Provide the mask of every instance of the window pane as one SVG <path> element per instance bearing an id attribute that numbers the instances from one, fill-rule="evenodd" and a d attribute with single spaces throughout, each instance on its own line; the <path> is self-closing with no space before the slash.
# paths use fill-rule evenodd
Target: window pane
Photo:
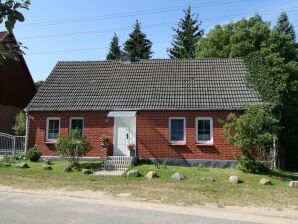
<path id="1" fill-rule="evenodd" d="M 184 120 L 182 119 L 171 119 L 171 126 L 170 135 L 171 133 L 170 140 L 173 141 L 183 141 L 184 139 Z"/>
<path id="2" fill-rule="evenodd" d="M 49 139 L 56 139 L 58 137 L 59 133 L 59 129 L 60 121 L 57 119 L 50 119 L 48 122 L 48 128 L 47 132 L 48 130 L 47 137 Z"/>
<path id="3" fill-rule="evenodd" d="M 207 119 L 209 120 L 202 119 L 200 120 L 198 120 L 197 127 L 198 141 L 210 141 L 211 139 L 211 120 Z"/>
<path id="4" fill-rule="evenodd" d="M 71 130 L 79 129 L 82 134 L 83 126 L 83 119 L 71 119 Z"/>

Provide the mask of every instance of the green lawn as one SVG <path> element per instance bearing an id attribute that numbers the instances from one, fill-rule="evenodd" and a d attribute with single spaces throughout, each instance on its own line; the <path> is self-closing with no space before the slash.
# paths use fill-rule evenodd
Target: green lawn
<path id="1" fill-rule="evenodd" d="M 85 175 L 78 171 L 74 171 L 69 173 L 64 172 L 62 169 L 70 164 L 66 162 L 53 162 L 53 170 L 47 171 L 42 169 L 43 162 L 33 163 L 28 162 L 30 169 L 22 169 L 16 168 L 14 163 L 11 167 L 0 166 L 0 185 L 11 186 L 18 188 L 36 189 L 61 188 L 72 190 L 98 190 L 108 192 L 114 195 L 121 193 L 131 193 L 132 196 L 143 200 L 151 200 L 183 205 L 191 205 L 214 204 L 218 206 L 232 205 L 245 206 L 249 205 L 275 207 L 281 209 L 287 207 L 298 209 L 298 189 L 290 188 L 288 185 L 289 181 L 296 178 L 291 173 L 285 172 L 274 172 L 264 175 L 246 174 L 234 169 L 223 169 L 186 167 L 170 166 L 157 168 L 153 165 L 144 165 L 133 167 L 131 169 L 138 169 L 142 175 L 141 177 L 98 177 Z M 236 185 L 231 185 L 228 181 L 229 175 L 239 175 L 243 183 Z M 178 171 L 187 176 L 187 180 L 177 181 L 171 179 L 171 175 Z M 160 177 L 150 181 L 145 178 L 146 173 L 151 170 L 155 170 Z M 263 176 L 271 179 L 273 185 L 269 186 L 263 186 L 258 183 Z M 213 177 L 215 182 L 202 181 L 201 177 Z M 85 166 L 90 164 L 82 162 Z M 92 166 L 98 166 L 93 163 Z"/>

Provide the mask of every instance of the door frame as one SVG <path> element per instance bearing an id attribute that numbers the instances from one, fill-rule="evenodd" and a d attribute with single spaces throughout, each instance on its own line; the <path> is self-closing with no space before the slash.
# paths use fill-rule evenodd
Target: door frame
<path id="1" fill-rule="evenodd" d="M 135 146 L 135 157 L 136 155 L 136 116 L 116 116 L 118 117 L 114 117 L 114 127 L 113 136 L 114 134 L 113 143 L 113 157 L 114 155 L 114 154 L 116 146 L 116 139 L 118 136 L 116 135 L 117 129 L 116 130 L 117 126 L 117 119 L 120 118 L 127 118 L 131 119 L 132 125 L 132 142 Z M 130 156 L 128 152 L 128 155 L 122 155 L 125 156 Z"/>

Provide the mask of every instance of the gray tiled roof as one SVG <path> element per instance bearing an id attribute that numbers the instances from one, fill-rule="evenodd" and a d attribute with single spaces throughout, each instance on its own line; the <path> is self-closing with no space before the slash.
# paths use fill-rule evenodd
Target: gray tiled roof
<path id="1" fill-rule="evenodd" d="M 127 63 L 119 61 L 97 61 L 75 62 L 58 62 L 44 85 L 38 92 L 32 100 L 28 107 L 29 111 L 79 111 L 102 110 L 187 110 L 206 109 L 214 110 L 219 109 L 223 110 L 242 109 L 244 105 L 248 103 L 259 104 L 260 101 L 255 92 L 246 86 L 245 81 L 246 70 L 241 59 L 196 59 L 184 60 L 162 59 L 153 59 L 151 60 L 142 60 L 135 62 Z"/>

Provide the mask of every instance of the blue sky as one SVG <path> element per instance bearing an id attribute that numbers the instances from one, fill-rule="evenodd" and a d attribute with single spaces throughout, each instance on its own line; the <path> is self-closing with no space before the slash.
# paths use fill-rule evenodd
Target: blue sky
<path id="1" fill-rule="evenodd" d="M 132 31 L 132 26 L 138 18 L 143 27 L 142 29 L 153 43 L 153 58 L 167 58 L 167 48 L 169 48 L 174 33 L 171 27 L 176 27 L 179 20 L 183 15 L 183 9 L 190 5 L 195 13 L 199 13 L 199 17 L 202 21 L 202 27 L 206 33 L 217 24 L 224 24 L 230 21 L 235 21 L 243 17 L 248 17 L 253 15 L 258 11 L 266 21 L 271 21 L 274 25 L 278 16 L 282 10 L 287 11 L 291 22 L 298 27 L 298 0 L 203 0 L 199 1 L 191 0 L 152 0 L 148 1 L 136 0 L 111 0 L 107 1 L 99 0 L 87 0 L 83 1 L 65 0 L 32 0 L 32 4 L 29 11 L 24 13 L 27 21 L 17 24 L 14 32 L 18 40 L 27 47 L 25 58 L 34 80 L 45 80 L 58 60 L 105 60 L 111 38 L 114 32 L 118 34 L 121 44 L 128 38 L 128 34 Z"/>

